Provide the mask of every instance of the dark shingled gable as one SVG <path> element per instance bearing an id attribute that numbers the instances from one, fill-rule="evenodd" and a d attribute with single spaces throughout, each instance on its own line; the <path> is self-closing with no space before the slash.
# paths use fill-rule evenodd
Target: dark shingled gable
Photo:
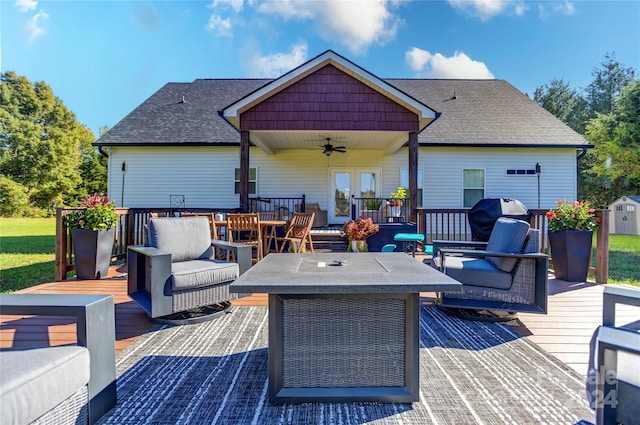
<path id="1" fill-rule="evenodd" d="M 419 145 L 454 146 L 525 146 L 548 147 L 589 147 L 589 142 L 504 80 L 440 80 L 418 79 L 387 79 L 386 82 L 440 113 L 439 117 L 419 134 Z M 200 79 L 190 83 L 168 83 L 124 118 L 97 141 L 97 146 L 211 145 L 239 145 L 240 137 L 238 131 L 217 113 L 224 108 L 272 81 L 268 79 Z"/>

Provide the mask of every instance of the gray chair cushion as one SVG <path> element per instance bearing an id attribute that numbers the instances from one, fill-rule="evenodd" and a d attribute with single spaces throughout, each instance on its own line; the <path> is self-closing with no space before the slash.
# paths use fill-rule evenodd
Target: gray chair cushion
<path id="1" fill-rule="evenodd" d="M 465 285 L 469 285 L 501 289 L 510 289 L 512 282 L 512 277 L 510 273 L 501 271 L 496 268 L 489 262 L 479 258 L 447 256 L 445 263 L 447 275 L 461 282 Z"/>
<path id="2" fill-rule="evenodd" d="M 0 398 L 2 406 L 0 410 L 0 423 L 4 424 L 21 423 L 30 423 L 50 410 L 72 395 L 81 387 L 88 384 L 90 375 L 89 362 L 89 352 L 87 348 L 78 346 L 63 346 L 36 349 L 4 351 L 0 353 Z"/>
<path id="3" fill-rule="evenodd" d="M 239 275 L 239 267 L 237 263 L 228 262 L 211 259 L 201 259 L 197 260 L 187 261 L 172 264 L 172 290 L 177 291 L 199 288 L 235 280 Z"/>
<path id="4" fill-rule="evenodd" d="M 530 225 L 524 221 L 500 217 L 496 222 L 487 244 L 486 251 L 504 253 L 521 253 Z M 487 257 L 486 259 L 495 267 L 500 270 L 509 273 L 511 272 L 516 263 L 517 259 L 500 257 Z"/>
<path id="5" fill-rule="evenodd" d="M 149 221 L 148 226 L 148 235 L 147 244 L 151 246 L 172 254 L 172 263 L 212 257 L 213 253 L 211 245 L 211 233 L 209 225 L 209 221 L 207 217 L 186 217 L 182 218 L 174 217 L 168 218 L 154 218 Z"/>

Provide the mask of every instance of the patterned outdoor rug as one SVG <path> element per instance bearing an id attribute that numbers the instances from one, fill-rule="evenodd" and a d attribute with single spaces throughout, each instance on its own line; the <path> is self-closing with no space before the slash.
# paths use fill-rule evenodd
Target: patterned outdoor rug
<path id="1" fill-rule="evenodd" d="M 160 326 L 154 328 L 121 353 L 117 359 L 117 383 L 118 405 L 100 420 L 100 424 L 375 424 L 583 424 L 593 422 L 593 414 L 585 403 L 584 378 L 503 324 L 465 321 L 448 316 L 433 307 L 421 307 L 420 364 L 421 400 L 412 404 L 351 403 L 318 403 L 270 405 L 267 400 L 267 336 L 268 312 L 266 307 L 234 307 L 232 313 L 207 323 L 174 327 Z"/>

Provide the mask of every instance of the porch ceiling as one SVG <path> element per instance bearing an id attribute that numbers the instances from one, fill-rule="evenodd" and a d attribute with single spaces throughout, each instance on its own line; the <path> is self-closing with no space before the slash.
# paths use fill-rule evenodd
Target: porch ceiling
<path id="1" fill-rule="evenodd" d="M 268 154 L 275 154 L 280 151 L 287 150 L 316 150 L 321 154 L 323 145 L 327 143 L 326 139 L 330 137 L 332 146 L 345 146 L 347 150 L 381 150 L 388 154 L 392 154 L 404 145 L 408 140 L 408 132 L 376 132 L 354 131 L 350 132 L 340 131 L 327 132 L 309 131 L 254 131 L 250 131 L 251 142 Z"/>

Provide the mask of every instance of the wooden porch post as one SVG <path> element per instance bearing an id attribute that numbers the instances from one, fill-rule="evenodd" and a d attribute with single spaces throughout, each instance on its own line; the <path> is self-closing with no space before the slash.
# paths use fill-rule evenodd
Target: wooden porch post
<path id="1" fill-rule="evenodd" d="M 63 222 L 63 217 L 62 208 L 58 207 L 56 210 L 56 227 L 55 250 L 55 256 L 54 277 L 55 281 L 67 280 L 67 254 L 68 250 L 67 229 Z"/>
<path id="2" fill-rule="evenodd" d="M 240 154 L 240 170 L 239 193 L 239 207 L 242 212 L 248 212 L 249 182 L 249 159 L 250 131 L 241 131 Z"/>
<path id="3" fill-rule="evenodd" d="M 605 284 L 608 282 L 609 248 L 609 228 L 610 210 L 606 209 L 601 210 L 597 210 L 595 215 L 601 218 L 600 226 L 597 232 L 596 243 L 596 264 L 595 277 L 596 283 Z"/>
<path id="4" fill-rule="evenodd" d="M 408 187 L 410 209 L 408 218 L 410 222 L 417 222 L 417 217 L 416 208 L 418 207 L 417 196 L 418 198 L 417 182 L 418 174 L 417 170 L 418 166 L 418 132 L 409 132 L 408 153 L 408 171 L 409 189 Z"/>

